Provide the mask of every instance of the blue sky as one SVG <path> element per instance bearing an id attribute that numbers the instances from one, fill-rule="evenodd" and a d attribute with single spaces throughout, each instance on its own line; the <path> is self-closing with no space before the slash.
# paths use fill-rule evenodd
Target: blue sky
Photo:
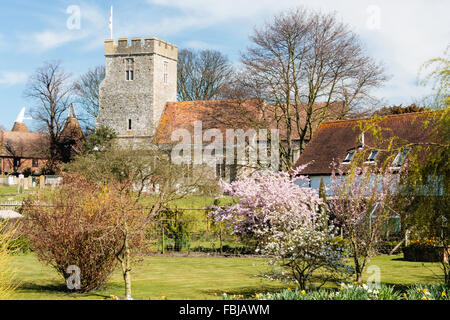
<path id="1" fill-rule="evenodd" d="M 382 98 L 389 104 L 398 103 L 407 104 L 430 92 L 429 88 L 418 87 L 416 83 L 418 70 L 424 61 L 442 54 L 450 41 L 450 23 L 448 17 L 450 10 L 450 0 L 339 0 L 128 0 L 124 1 L 30 0 L 2 1 L 0 19 L 0 124 L 10 130 L 17 115 L 22 107 L 30 108 L 34 103 L 22 97 L 28 77 L 45 61 L 61 60 L 64 68 L 75 78 L 90 68 L 104 63 L 103 42 L 109 35 L 108 25 L 110 6 L 114 5 L 114 38 L 154 36 L 177 45 L 181 48 L 213 48 L 221 51 L 238 64 L 239 55 L 249 44 L 248 37 L 254 27 L 262 24 L 278 12 L 301 5 L 325 11 L 336 11 L 342 21 L 349 24 L 355 32 L 359 34 L 370 56 L 384 63 L 388 74 L 392 77 L 385 87 L 374 92 L 377 97 Z M 71 5 L 80 7 L 81 21 L 80 28 L 69 28 L 71 14 L 66 11 Z M 33 127 L 33 120 L 27 120 L 28 127 Z"/>

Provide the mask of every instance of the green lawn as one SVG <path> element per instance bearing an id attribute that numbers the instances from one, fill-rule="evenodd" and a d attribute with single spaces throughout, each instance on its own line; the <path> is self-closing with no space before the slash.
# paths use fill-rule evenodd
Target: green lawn
<path id="1" fill-rule="evenodd" d="M 30 187 L 29 190 L 24 190 L 23 193 L 19 194 L 16 192 L 18 191 L 17 186 L 4 186 L 0 185 L 0 202 L 5 201 L 11 200 L 16 201 L 20 201 L 28 197 L 29 194 L 39 189 L 37 188 Z"/>
<path id="2" fill-rule="evenodd" d="M 162 295 L 170 299 L 221 299 L 220 295 L 225 292 L 229 294 L 242 294 L 247 297 L 259 292 L 276 291 L 288 285 L 259 279 L 252 275 L 264 270 L 266 266 L 263 259 L 255 258 L 192 257 L 158 257 L 146 257 L 136 264 L 132 272 L 133 284 L 132 282 L 133 296 L 137 299 L 161 299 Z M 42 265 L 32 254 L 14 256 L 14 263 L 17 269 L 16 278 L 22 282 L 13 298 L 18 299 L 109 299 L 110 295 L 123 296 L 123 282 L 119 272 L 115 273 L 105 289 L 87 294 L 72 294 L 64 292 L 64 281 L 50 267 Z M 436 277 L 440 275 L 440 266 L 436 263 L 407 262 L 402 260 L 402 256 L 380 256 L 372 259 L 371 264 L 377 265 L 381 270 L 381 282 L 402 286 L 419 282 L 428 283 L 439 281 Z"/>

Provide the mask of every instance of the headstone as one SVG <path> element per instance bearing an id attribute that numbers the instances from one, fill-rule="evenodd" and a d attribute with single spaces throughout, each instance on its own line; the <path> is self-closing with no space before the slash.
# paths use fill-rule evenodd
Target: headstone
<path id="1" fill-rule="evenodd" d="M 29 190 L 30 183 L 30 179 L 28 178 L 24 178 L 23 181 L 23 189 L 25 190 Z"/>
<path id="2" fill-rule="evenodd" d="M 18 189 L 17 193 L 19 194 L 23 192 L 24 186 L 24 175 L 22 174 L 20 174 L 19 177 Z"/>
<path id="3" fill-rule="evenodd" d="M 8 180 L 7 184 L 10 186 L 15 185 L 15 177 L 13 176 L 8 176 Z"/>

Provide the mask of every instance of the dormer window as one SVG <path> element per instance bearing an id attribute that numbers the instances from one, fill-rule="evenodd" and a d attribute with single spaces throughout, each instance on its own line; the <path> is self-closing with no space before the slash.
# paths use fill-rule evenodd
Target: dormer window
<path id="1" fill-rule="evenodd" d="M 355 150 L 350 150 L 352 151 L 349 151 L 346 157 L 343 162 L 344 163 L 348 163 L 353 159 L 355 152 Z"/>
<path id="2" fill-rule="evenodd" d="M 376 157 L 378 153 L 378 150 L 372 150 L 370 153 L 368 159 L 367 157 L 367 162 L 374 162 Z"/>
<path id="3" fill-rule="evenodd" d="M 401 166 L 403 162 L 410 150 L 410 148 L 405 148 L 400 151 L 399 152 L 396 156 L 392 164 L 393 167 L 399 167 Z"/>

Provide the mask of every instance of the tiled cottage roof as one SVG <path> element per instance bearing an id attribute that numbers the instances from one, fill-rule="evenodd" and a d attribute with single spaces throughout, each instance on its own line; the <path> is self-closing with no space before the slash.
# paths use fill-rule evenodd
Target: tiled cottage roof
<path id="1" fill-rule="evenodd" d="M 192 135 L 194 131 L 194 122 L 201 120 L 203 130 L 212 129 L 219 129 L 224 134 L 227 129 L 241 129 L 245 131 L 249 129 L 280 128 L 280 138 L 286 141 L 287 133 L 283 119 L 277 127 L 276 121 L 281 116 L 275 114 L 273 105 L 267 103 L 262 99 L 253 99 L 239 100 L 228 100 L 188 101 L 167 103 L 158 126 L 155 133 L 154 143 L 163 144 L 172 144 L 171 135 L 174 130 L 181 129 L 187 129 Z M 343 113 L 343 103 L 333 103 L 328 119 L 338 119 Z M 291 134 L 292 140 L 298 140 L 299 136 L 297 131 L 294 127 Z M 316 111 L 320 112 L 326 103 L 316 103 L 314 106 Z M 299 110 L 300 119 L 304 119 L 305 112 L 302 104 Z M 313 117 L 313 132 L 318 126 L 318 121 Z M 292 107 L 292 119 L 294 119 L 297 112 Z"/>
<path id="2" fill-rule="evenodd" d="M 30 132 L 4 131 L 0 131 L 0 156 L 5 157 L 34 158 L 46 158 L 46 156 L 49 144 L 49 140 L 46 134 Z"/>
<path id="3" fill-rule="evenodd" d="M 301 173 L 308 175 L 327 175 L 331 174 L 333 161 L 340 163 L 344 160 L 350 150 L 356 150 L 363 144 L 359 138 L 361 134 L 360 123 L 367 123 L 368 119 L 361 119 L 357 120 L 337 121 L 323 123 L 316 132 L 313 138 L 306 147 L 294 167 L 310 163 Z M 431 112 L 424 112 L 422 113 L 412 113 L 388 116 L 379 120 L 378 125 L 382 128 L 383 136 L 387 140 L 395 136 L 399 138 L 399 146 L 403 143 L 418 143 L 429 142 L 431 138 L 430 131 L 431 126 L 424 128 L 425 122 L 435 113 Z M 375 146 L 376 143 L 370 134 L 364 134 L 364 140 L 366 147 Z M 385 159 L 387 155 L 382 153 L 377 156 L 376 160 L 380 163 Z M 386 145 L 378 145 L 378 147 L 386 148 Z"/>

